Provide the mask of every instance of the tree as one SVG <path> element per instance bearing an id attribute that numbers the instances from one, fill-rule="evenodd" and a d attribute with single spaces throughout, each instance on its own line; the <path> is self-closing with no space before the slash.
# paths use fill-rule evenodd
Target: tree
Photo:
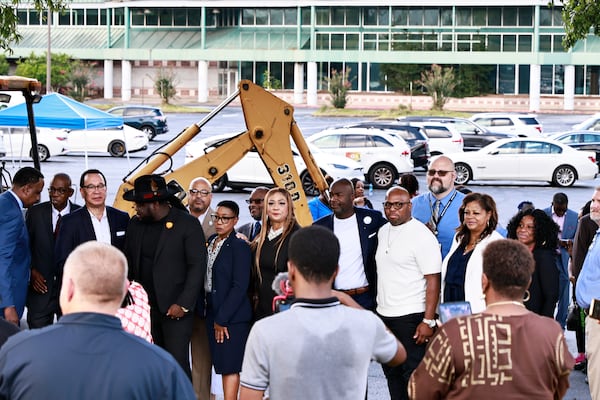
<path id="1" fill-rule="evenodd" d="M 12 54 L 11 46 L 18 42 L 21 38 L 21 36 L 17 30 L 18 18 L 16 10 L 21 0 L 5 0 L 0 2 L 0 21 L 3 21 L 0 25 L 0 47 Z M 47 13 L 48 10 L 53 11 L 60 11 L 64 9 L 69 0 L 30 0 L 36 10 L 41 13 Z"/>
<path id="2" fill-rule="evenodd" d="M 71 74 L 74 63 L 70 55 L 62 53 L 51 53 L 51 85 L 54 92 L 66 92 L 71 81 Z M 17 62 L 16 74 L 27 77 L 37 79 L 45 86 L 46 80 L 46 55 L 36 55 L 32 52 L 30 56 Z"/>
<path id="3" fill-rule="evenodd" d="M 82 102 L 84 101 L 87 95 L 87 91 L 88 87 L 93 80 L 94 72 L 95 62 L 88 63 L 84 63 L 79 60 L 74 61 L 71 76 L 71 82 L 73 89 L 68 93 L 76 100 Z"/>
<path id="4" fill-rule="evenodd" d="M 345 108 L 347 101 L 347 92 L 351 87 L 351 83 L 349 77 L 351 71 L 350 67 L 340 72 L 332 68 L 331 77 L 326 77 L 325 80 L 328 85 L 328 90 L 332 97 L 332 105 L 336 108 Z"/>
<path id="5" fill-rule="evenodd" d="M 382 81 L 387 85 L 390 90 L 397 91 L 404 94 L 409 93 L 413 82 L 417 81 L 420 77 L 422 72 L 426 69 L 426 66 L 419 64 L 382 64 L 381 69 Z"/>
<path id="6" fill-rule="evenodd" d="M 596 35 L 600 35 L 600 3 L 596 0 L 551 0 L 551 7 L 559 3 L 563 5 L 562 16 L 564 23 L 564 27 L 566 34 L 563 40 L 564 47 L 568 49 L 572 48 L 578 40 L 586 38 L 590 31 Z"/>
<path id="7" fill-rule="evenodd" d="M 477 65 L 464 64 L 455 66 L 457 82 L 461 82 L 455 88 L 453 95 L 460 98 L 464 97 L 477 96 L 484 94 L 492 93 L 494 90 L 490 76 L 494 71 L 495 67 L 491 65 Z"/>
<path id="8" fill-rule="evenodd" d="M 281 81 L 275 78 L 274 76 L 270 75 L 270 71 L 268 69 L 263 72 L 262 79 L 263 77 L 262 87 L 268 90 L 277 90 L 282 88 L 282 86 Z"/>
<path id="9" fill-rule="evenodd" d="M 163 104 L 169 104 L 169 101 L 175 97 L 176 93 L 175 85 L 177 84 L 176 79 L 175 73 L 171 70 L 167 71 L 161 68 L 158 72 L 154 80 L 154 86 L 159 95 L 161 99 Z"/>
<path id="10" fill-rule="evenodd" d="M 445 104 L 454 91 L 455 88 L 458 82 L 455 77 L 453 68 L 447 68 L 443 69 L 440 65 L 432 64 L 431 70 L 421 73 L 421 78 L 417 83 L 423 86 L 432 97 L 433 99 L 433 103 L 432 110 L 442 110 Z"/>
<path id="11" fill-rule="evenodd" d="M 8 75 L 9 69 L 9 64 L 7 60 L 5 55 L 1 54 L 3 55 L 0 55 L 0 75 Z"/>

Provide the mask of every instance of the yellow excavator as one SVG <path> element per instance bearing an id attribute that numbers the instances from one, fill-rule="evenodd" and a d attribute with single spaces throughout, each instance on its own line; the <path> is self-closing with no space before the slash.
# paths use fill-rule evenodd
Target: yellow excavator
<path id="1" fill-rule="evenodd" d="M 134 204 L 123 200 L 123 193 L 133 189 L 133 183 L 139 176 L 156 173 L 155 171 L 164 164 L 172 165 L 172 156 L 179 151 L 198 134 L 203 126 L 239 96 L 246 125 L 246 131 L 220 144 L 203 155 L 178 168 L 169 168 L 162 174 L 167 182 L 187 188 L 192 179 L 201 176 L 213 183 L 221 177 L 249 151 L 255 148 L 273 180 L 275 186 L 285 188 L 290 192 L 295 208 L 295 215 L 300 225 L 305 226 L 312 224 L 312 219 L 300 178 L 294 162 L 290 139 L 294 142 L 307 167 L 316 187 L 321 193 L 325 193 L 327 184 L 308 147 L 293 117 L 294 107 L 248 80 L 241 80 L 238 86 L 238 90 L 218 106 L 201 121 L 188 127 L 172 140 L 154 152 L 126 175 L 116 195 L 113 206 L 134 215 Z"/>

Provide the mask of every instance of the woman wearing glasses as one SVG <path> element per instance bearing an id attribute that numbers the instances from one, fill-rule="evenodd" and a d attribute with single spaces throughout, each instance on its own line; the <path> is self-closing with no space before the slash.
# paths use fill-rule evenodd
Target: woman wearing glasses
<path id="1" fill-rule="evenodd" d="M 239 212 L 239 206 L 233 201 L 226 200 L 218 203 L 215 213 L 211 215 L 217 233 L 208 239 L 207 258 L 207 268 L 204 285 L 206 295 L 206 320 L 211 356 L 216 373 L 222 375 L 224 398 L 228 400 L 237 399 L 239 384 L 239 373 L 241 369 L 245 345 L 249 333 L 252 314 L 250 302 L 247 295 L 251 271 L 251 250 L 246 241 L 237 237 L 234 227 L 238 220 Z"/>
<path id="2" fill-rule="evenodd" d="M 283 188 L 273 188 L 267 192 L 264 202 L 262 221 L 262 228 L 258 237 L 253 243 L 254 257 L 254 272 L 253 276 L 254 286 L 253 298 L 255 303 L 255 319 L 257 320 L 273 314 L 272 301 L 276 294 L 272 288 L 272 283 L 277 274 L 281 272 L 287 272 L 288 250 L 289 240 L 293 233 L 300 228 L 296 221 L 293 209 L 293 203 L 289 192 Z"/>
<path id="3" fill-rule="evenodd" d="M 472 312 L 477 313 L 485 310 L 485 302 L 481 287 L 482 265 L 482 254 L 488 243 L 504 238 L 495 230 L 498 222 L 498 216 L 495 202 L 492 197 L 486 194 L 470 193 L 463 200 L 459 210 L 460 225 L 457 229 L 448 255 L 444 258 L 442 266 L 442 291 L 441 302 L 469 301 L 471 305 Z"/>

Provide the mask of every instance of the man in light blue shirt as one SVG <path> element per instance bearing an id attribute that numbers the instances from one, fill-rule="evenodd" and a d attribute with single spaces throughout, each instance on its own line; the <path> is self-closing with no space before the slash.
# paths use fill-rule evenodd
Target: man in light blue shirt
<path id="1" fill-rule="evenodd" d="M 577 279 L 576 286 L 576 295 L 577 303 L 586 310 L 587 317 L 585 321 L 586 339 L 587 367 L 591 397 L 595 400 L 600 399 L 600 322 L 597 316 L 593 318 L 590 308 L 593 299 L 600 299 L 600 228 L 596 234 L 590 246 L 584 261 L 582 269 Z M 598 224 L 600 224 L 600 187 L 596 187 L 592 199 L 590 210 L 590 218 Z"/>
<path id="2" fill-rule="evenodd" d="M 465 195 L 457 191 L 454 186 L 454 182 L 456 175 L 454 168 L 454 164 L 451 159 L 445 156 L 439 156 L 430 166 L 427 173 L 427 184 L 429 192 L 418 196 L 412 199 L 412 216 L 428 226 L 436 236 L 441 248 L 442 260 L 446 256 L 450 249 L 453 238 L 460 223 L 458 212 Z"/>

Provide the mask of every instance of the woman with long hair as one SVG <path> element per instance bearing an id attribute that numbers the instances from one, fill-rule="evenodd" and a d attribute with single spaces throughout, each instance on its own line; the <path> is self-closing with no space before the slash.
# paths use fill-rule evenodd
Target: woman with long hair
<path id="1" fill-rule="evenodd" d="M 262 219 L 262 228 L 259 235 L 252 244 L 254 255 L 254 261 L 253 286 L 254 290 L 253 297 L 255 308 L 255 321 L 273 314 L 272 301 L 276 294 L 272 288 L 272 282 L 279 272 L 287 272 L 288 250 L 289 240 L 293 233 L 300 228 L 295 218 L 291 196 L 285 188 L 273 188 L 265 195 Z"/>

